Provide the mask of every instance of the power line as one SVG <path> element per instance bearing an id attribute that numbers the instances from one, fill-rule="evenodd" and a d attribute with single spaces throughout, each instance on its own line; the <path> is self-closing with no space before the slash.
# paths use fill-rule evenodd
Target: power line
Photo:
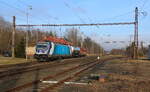
<path id="1" fill-rule="evenodd" d="M 0 0 L 0 4 L 1 3 L 7 6 L 16 10 L 21 13 L 26 14 L 26 12 L 22 10 L 11 5 L 1 0 Z"/>
<path id="2" fill-rule="evenodd" d="M 29 6 L 30 5 L 26 3 L 21 0 L 16 0 L 20 2 L 19 3 L 25 6 Z"/>
<path id="3" fill-rule="evenodd" d="M 108 19 L 113 19 L 127 15 L 133 13 L 135 11 L 128 11 L 130 12 L 126 12 L 122 14 L 117 15 L 111 18 Z M 90 22 L 94 21 L 88 16 L 89 15 L 84 12 L 83 14 L 87 17 L 87 18 Z M 96 25 L 96 28 L 99 30 L 100 29 L 98 25 Z M 83 7 L 77 6 L 78 9 L 80 7 L 81 8 Z M 82 11 L 81 10 L 81 12 L 82 12 Z M 106 20 L 106 19 L 105 18 L 105 20 Z"/>
<path id="4" fill-rule="evenodd" d="M 147 17 L 147 12 L 143 10 L 145 9 L 143 9 L 148 2 L 150 0 L 142 0 L 141 6 L 140 7 L 140 11 L 138 12 L 140 16 L 141 14 L 142 16 L 141 20 L 140 18 L 141 21 L 139 23 L 144 19 L 145 19 L 146 15 Z"/>
<path id="5" fill-rule="evenodd" d="M 131 11 L 121 14 L 115 16 L 110 19 L 112 19 L 117 18 L 121 16 L 121 17 L 125 15 L 130 14 L 135 11 Z M 83 14 L 87 17 L 87 18 L 90 22 L 94 21 L 88 16 L 89 15 L 84 12 Z M 97 29 L 100 29 L 98 25 L 96 25 Z M 80 6 L 79 5 L 79 7 L 80 7 Z M 81 6 L 81 8 L 82 8 L 82 7 Z"/>
<path id="6" fill-rule="evenodd" d="M 50 14 L 44 14 L 44 16 L 48 16 L 47 17 L 55 20 L 59 20 L 58 17 L 55 17 Z M 20 0 L 16 0 L 20 2 L 19 3 L 27 7 L 28 6 L 30 5 Z M 42 12 L 42 14 L 43 14 L 43 13 Z M 42 16 L 42 18 L 43 18 L 43 17 Z M 45 20 L 45 19 L 44 18 L 44 20 Z"/>
<path id="7" fill-rule="evenodd" d="M 62 0 L 64 4 L 67 8 L 71 9 L 75 16 L 83 23 L 85 23 L 85 22 L 74 10 L 65 0 Z"/>
<path id="8" fill-rule="evenodd" d="M 111 19 L 115 19 L 119 17 L 125 16 L 134 12 L 133 10 L 131 11 L 125 12 L 125 13 L 114 16 L 115 17 L 107 18 L 110 20 Z"/>
<path id="9" fill-rule="evenodd" d="M 88 16 L 86 15 L 88 14 L 83 13 L 91 23 L 92 21 L 92 19 Z M 75 11 L 76 11 L 73 7 L 72 9 Z M 77 7 L 80 8 L 82 7 Z"/>
<path id="10" fill-rule="evenodd" d="M 149 1 L 150 0 L 137 0 L 136 5 L 137 6 L 141 9 L 139 10 L 143 10 L 143 9 Z"/>
<path id="11" fill-rule="evenodd" d="M 21 13 L 25 15 L 27 14 L 26 11 L 24 11 L 16 7 L 14 7 L 14 6 L 9 4 L 5 2 L 0 0 L 0 3 L 6 5 L 4 6 L 9 6 L 7 7 L 12 8 Z M 33 15 L 31 15 L 35 20 L 36 17 L 36 21 L 38 19 L 39 21 L 39 18 L 34 16 L 34 18 Z M 48 21 L 46 20 L 44 20 L 40 18 L 41 19 L 40 22 L 42 20 L 46 22 Z M 16 17 L 16 19 L 17 19 L 17 18 Z"/>
<path id="12" fill-rule="evenodd" d="M 134 13 L 133 9 L 132 11 L 129 11 L 122 14 L 117 15 L 113 17 L 107 19 L 103 19 L 105 20 L 112 19 L 124 16 L 129 14 Z M 89 15 L 84 12 L 83 14 L 87 17 L 90 22 L 93 20 L 88 16 Z M 80 7 L 81 6 L 78 7 L 79 9 Z M 81 7 L 81 8 L 82 8 L 83 7 Z"/>
<path id="13" fill-rule="evenodd" d="M 143 5 L 141 7 L 142 11 L 143 9 L 149 0 L 145 0 L 143 3 Z"/>
<path id="14" fill-rule="evenodd" d="M 70 7 L 70 5 L 63 0 L 65 5 L 69 8 L 74 12 L 75 12 L 74 8 Z M 83 21 L 82 18 L 80 16 L 75 13 L 78 18 L 79 18 L 82 23 L 85 23 L 84 19 Z M 92 22 L 92 19 L 84 13 L 86 17 L 87 17 L 90 22 Z M 100 26 L 96 25 L 97 29 L 99 29 L 99 27 Z"/>

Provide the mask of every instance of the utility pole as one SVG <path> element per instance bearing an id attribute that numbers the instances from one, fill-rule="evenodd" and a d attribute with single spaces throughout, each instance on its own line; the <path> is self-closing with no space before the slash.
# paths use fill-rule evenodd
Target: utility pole
<path id="1" fill-rule="evenodd" d="M 26 39 L 26 59 L 27 61 L 28 57 L 27 53 L 28 51 L 27 52 L 29 39 L 28 31 L 30 30 L 29 21 L 29 11 L 28 10 L 32 10 L 32 6 L 29 6 L 27 10 L 27 14 L 26 13 L 27 19 L 27 25 L 29 26 L 27 26 Z"/>
<path id="2" fill-rule="evenodd" d="M 144 50 L 143 41 L 141 41 L 141 50 L 143 57 L 144 55 Z"/>
<path id="3" fill-rule="evenodd" d="M 12 37 L 12 58 L 16 57 L 15 56 L 15 37 L 16 25 L 16 18 L 17 17 L 13 16 L 13 24 Z"/>
<path id="4" fill-rule="evenodd" d="M 135 36 L 133 35 L 128 35 L 130 36 L 129 47 L 129 52 L 130 54 L 126 56 L 132 57 L 130 58 L 134 58 L 131 56 L 135 53 L 132 53 L 134 49 L 135 48 L 131 46 L 133 46 L 132 43 L 133 45 L 132 40 L 132 36 Z"/>
<path id="5" fill-rule="evenodd" d="M 135 10 L 135 25 L 134 23 L 135 27 L 134 38 L 134 59 L 138 59 L 138 42 L 139 44 L 138 39 L 138 7 L 136 7 Z"/>
<path id="6" fill-rule="evenodd" d="M 39 31 L 37 29 L 36 36 L 36 45 L 38 43 L 39 33 Z"/>
<path id="7" fill-rule="evenodd" d="M 27 54 L 28 50 L 27 52 L 28 46 L 28 40 L 29 42 L 28 36 L 29 26 L 27 27 L 26 36 L 26 61 L 28 58 Z M 28 15 L 29 15 L 27 11 L 27 26 L 28 24 Z"/>
<path id="8" fill-rule="evenodd" d="M 81 32 L 81 48 L 83 48 L 83 41 L 84 43 L 83 39 L 84 41 L 83 36 L 83 32 Z M 80 29 L 79 28 L 79 30 L 80 30 Z"/>

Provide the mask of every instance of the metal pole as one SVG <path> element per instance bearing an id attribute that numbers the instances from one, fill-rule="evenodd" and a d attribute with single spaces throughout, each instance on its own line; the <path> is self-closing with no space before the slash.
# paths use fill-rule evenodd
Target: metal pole
<path id="1" fill-rule="evenodd" d="M 12 58 L 16 57 L 15 56 L 15 35 L 16 25 L 15 21 L 16 23 L 16 18 L 17 17 L 13 16 L 13 24 L 12 37 Z"/>
<path id="2" fill-rule="evenodd" d="M 81 48 L 83 48 L 83 41 L 84 43 L 83 39 L 84 41 L 83 36 L 83 32 L 81 32 Z"/>
<path id="3" fill-rule="evenodd" d="M 144 50 L 143 41 L 141 41 L 141 50 L 143 57 L 144 55 Z"/>
<path id="4" fill-rule="evenodd" d="M 37 31 L 36 36 L 36 44 L 38 42 L 39 32 L 40 31 Z"/>
<path id="5" fill-rule="evenodd" d="M 138 54 L 139 49 L 138 51 L 139 45 L 139 39 L 138 35 L 139 37 L 138 32 L 138 8 L 136 8 L 136 20 L 135 18 L 136 22 L 136 26 L 137 36 L 137 51 L 136 49 L 137 57 L 136 57 L 138 60 L 139 52 Z"/>
<path id="6" fill-rule="evenodd" d="M 135 12 L 135 27 L 134 40 L 134 59 L 138 59 L 138 7 L 136 7 Z"/>
<path id="7" fill-rule="evenodd" d="M 132 25 L 136 23 L 134 22 L 121 22 L 119 23 L 99 23 L 85 24 L 40 24 L 26 25 L 27 24 L 15 25 L 18 26 L 27 27 L 28 26 L 32 27 L 33 26 L 107 26 L 120 25 Z"/>
<path id="8" fill-rule="evenodd" d="M 29 26 L 27 27 L 26 36 L 26 61 L 28 58 L 27 54 L 28 44 L 28 34 Z M 28 11 L 27 13 L 27 26 L 28 24 Z"/>
<path id="9" fill-rule="evenodd" d="M 29 39 L 28 31 L 30 30 L 29 21 L 29 11 L 28 10 L 32 10 L 32 6 L 28 6 L 29 9 L 27 9 L 27 14 L 26 13 L 27 19 L 27 26 L 26 39 L 26 60 L 28 60 L 28 56 L 27 54 L 28 50 L 27 52 Z"/>
<path id="10" fill-rule="evenodd" d="M 132 36 L 134 35 L 130 35 L 130 39 L 129 46 L 129 54 L 130 52 L 129 56 L 130 58 L 134 58 L 132 56 L 132 51 L 134 50 L 131 50 L 135 48 L 133 47 L 132 49 Z M 128 55 L 127 54 L 127 56 L 128 56 Z"/>

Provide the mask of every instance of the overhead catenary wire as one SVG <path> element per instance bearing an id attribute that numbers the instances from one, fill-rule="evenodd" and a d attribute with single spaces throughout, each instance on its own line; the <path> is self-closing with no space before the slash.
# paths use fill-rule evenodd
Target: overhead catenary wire
<path id="1" fill-rule="evenodd" d="M 143 9 L 149 0 L 145 0 L 143 3 L 142 8 Z"/>
<path id="2" fill-rule="evenodd" d="M 145 19 L 145 16 L 147 16 L 147 12 L 146 13 L 145 9 L 146 11 L 145 6 L 148 4 L 149 0 L 138 0 L 137 2 L 141 4 L 138 5 L 137 3 L 136 6 L 139 6 L 139 13 L 143 15 Z M 150 10 L 146 10 L 148 11 Z"/>
<path id="3" fill-rule="evenodd" d="M 7 3 L 7 2 L 0 0 L 0 4 L 2 4 L 10 8 L 15 10 L 20 13 L 26 16 L 27 12 L 23 10 L 12 5 Z M 35 16 L 33 17 L 33 15 L 29 15 L 32 16 L 32 19 L 35 19 L 36 17 L 36 21 L 38 19 L 39 21 L 39 18 L 41 22 L 41 20 L 47 22 L 46 18 L 45 20 L 44 20 L 40 18 Z M 16 19 L 17 19 L 17 18 L 16 17 Z"/>
<path id="4" fill-rule="evenodd" d="M 20 2 L 19 3 L 25 6 L 29 6 L 30 5 L 26 3 L 21 0 L 16 0 Z"/>
<path id="5" fill-rule="evenodd" d="M 7 18 L 12 18 L 12 16 L 7 14 L 1 14 L 0 17 L 1 15 L 4 19 Z M 24 21 L 25 21 L 27 20 L 22 17 L 21 16 L 17 16 L 17 20 Z"/>
<path id="6" fill-rule="evenodd" d="M 69 8 L 74 12 L 76 13 L 74 9 L 75 8 L 70 7 L 70 5 L 66 2 L 64 2 L 68 8 Z M 86 15 L 86 16 L 91 23 L 93 22 L 91 18 L 89 16 L 84 13 L 84 15 Z M 83 24 L 84 23 L 86 22 L 84 21 L 83 21 L 81 17 L 78 15 L 77 16 Z M 96 29 L 99 29 L 99 26 L 98 25 L 94 25 L 98 28 Z M 64 1 L 65 0 L 63 0 L 63 1 Z"/>
<path id="7" fill-rule="evenodd" d="M 143 8 L 146 6 L 149 1 L 150 0 L 140 0 L 141 2 L 139 7 L 141 8 L 139 9 L 143 11 Z"/>
<path id="8" fill-rule="evenodd" d="M 145 10 L 147 9 L 144 9 L 147 4 L 149 1 L 150 0 L 140 0 L 140 1 L 140 5 L 135 5 L 138 6 L 139 6 L 139 12 L 138 12 L 140 17 L 141 16 L 143 17 L 139 18 L 140 22 L 139 20 L 139 24 L 141 24 L 142 20 L 146 19 L 144 18 L 148 15 L 148 11 L 147 13 L 148 9 L 146 12 Z M 139 0 L 137 1 L 138 3 L 139 1 Z"/>
<path id="9" fill-rule="evenodd" d="M 131 25 L 136 23 L 134 22 L 122 22 L 118 23 L 97 23 L 93 24 L 95 23 L 89 24 L 39 24 L 35 25 L 37 24 L 33 25 L 23 25 L 25 24 L 21 25 L 22 24 L 19 25 L 15 25 L 18 26 L 93 26 L 100 25 L 98 26 L 103 25 L 107 25 L 105 26 L 110 25 Z"/>
<path id="10" fill-rule="evenodd" d="M 62 0 L 65 6 L 71 10 L 74 14 L 82 23 L 86 23 L 74 10 L 65 0 Z"/>
<path id="11" fill-rule="evenodd" d="M 104 20 L 108 20 L 113 19 L 124 16 L 130 14 L 134 13 L 134 10 L 130 11 L 128 11 L 122 14 L 117 15 L 109 18 L 104 19 Z M 92 18 L 91 20 L 91 16 L 90 18 L 86 12 L 83 12 L 83 13 L 91 23 L 93 20 Z M 77 6 L 79 8 L 83 8 L 81 6 Z M 81 10 L 81 12 L 82 12 L 82 11 Z"/>
<path id="12" fill-rule="evenodd" d="M 48 14 L 41 13 L 48 18 L 53 19 L 58 21 L 60 19 L 58 17 L 52 16 L 53 15 L 46 13 Z M 16 0 L 20 2 L 19 3 L 27 7 L 28 6 L 30 5 L 20 0 Z M 46 19 L 48 23 L 50 21 Z M 42 16 L 42 18 L 43 18 L 43 17 Z"/>
<path id="13" fill-rule="evenodd" d="M 14 9 L 23 14 L 26 14 L 26 12 L 16 7 L 14 7 L 14 6 L 7 3 L 1 0 L 0 1 L 0 3 L 5 5 L 9 7 Z"/>
<path id="14" fill-rule="evenodd" d="M 90 23 L 91 21 L 92 23 L 92 19 L 84 12 L 83 14 L 86 16 Z M 75 11 L 76 11 L 73 7 L 72 9 Z M 78 8 L 79 8 L 79 7 L 78 6 Z"/>
<path id="15" fill-rule="evenodd" d="M 104 20 L 116 19 L 116 18 L 124 16 L 130 14 L 134 13 L 134 11 L 129 11 L 127 12 L 126 12 L 122 14 L 117 15 L 113 17 L 106 19 Z M 82 11 L 80 11 L 84 13 L 82 14 L 85 15 L 91 24 L 93 21 L 91 18 L 92 17 L 89 17 L 87 13 Z M 97 24 L 96 27 L 99 31 L 100 29 L 100 28 Z M 77 8 L 81 8 L 83 7 L 77 6 Z M 73 5 L 75 5 L 74 3 Z"/>

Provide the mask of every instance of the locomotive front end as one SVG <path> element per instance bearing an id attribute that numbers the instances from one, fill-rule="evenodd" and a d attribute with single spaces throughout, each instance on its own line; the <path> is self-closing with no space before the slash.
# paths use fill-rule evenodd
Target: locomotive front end
<path id="1" fill-rule="evenodd" d="M 49 51 L 50 53 L 51 43 L 49 42 L 39 42 L 36 46 L 36 52 L 34 56 L 35 58 L 41 61 L 47 61 L 48 59 Z"/>

